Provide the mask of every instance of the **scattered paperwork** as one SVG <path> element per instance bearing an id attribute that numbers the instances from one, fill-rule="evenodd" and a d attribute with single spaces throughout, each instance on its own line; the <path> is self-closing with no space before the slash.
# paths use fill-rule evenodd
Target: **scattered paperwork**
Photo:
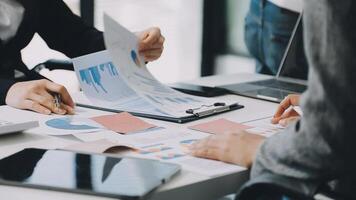
<path id="1" fill-rule="evenodd" d="M 104 14 L 104 25 L 105 29 L 104 36 L 107 50 L 87 55 L 73 59 L 74 68 L 82 89 L 84 93 L 89 100 L 89 105 L 123 111 L 169 117 L 180 118 L 194 115 L 191 113 L 187 113 L 187 110 L 194 110 L 204 111 L 211 110 L 218 101 L 212 98 L 203 98 L 185 94 L 177 91 L 159 82 L 148 70 L 143 59 L 138 52 L 138 40 L 137 36 L 116 22 L 110 17 Z M 230 105 L 237 102 L 224 102 L 224 105 Z M 82 98 L 80 98 L 78 103 L 88 105 L 86 103 L 81 102 Z"/>

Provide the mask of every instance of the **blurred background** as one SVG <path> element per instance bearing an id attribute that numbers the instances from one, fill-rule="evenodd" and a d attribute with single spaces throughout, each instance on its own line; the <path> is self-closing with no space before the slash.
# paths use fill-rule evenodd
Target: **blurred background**
<path id="1" fill-rule="evenodd" d="M 139 31 L 152 26 L 159 26 L 166 39 L 165 48 L 162 58 L 155 62 L 148 65 L 150 70 L 156 78 L 165 83 L 180 82 L 197 78 L 203 76 L 218 74 L 229 74 L 241 72 L 254 72 L 255 63 L 250 57 L 245 46 L 243 37 L 244 29 L 244 19 L 248 10 L 249 0 L 64 0 L 73 12 L 81 16 L 88 24 L 92 24 L 99 29 L 103 31 L 103 22 L 102 24 L 103 13 L 106 12 L 131 31 Z M 43 62 L 49 59 L 68 59 L 65 55 L 49 49 L 42 39 L 37 34 L 31 43 L 22 52 L 24 61 L 29 67 L 33 67 L 39 63 Z"/>

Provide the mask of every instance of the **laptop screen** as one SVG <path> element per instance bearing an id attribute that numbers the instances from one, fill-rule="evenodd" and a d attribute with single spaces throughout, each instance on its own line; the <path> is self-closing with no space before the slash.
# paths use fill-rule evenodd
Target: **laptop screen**
<path id="1" fill-rule="evenodd" d="M 305 54 L 304 49 L 303 40 L 303 36 L 302 15 L 301 15 L 298 20 L 296 26 L 296 27 L 292 36 L 291 39 L 289 46 L 287 47 L 285 55 L 281 63 L 280 69 L 277 75 L 277 77 L 284 77 L 305 80 L 307 80 L 308 74 L 308 65 Z"/>

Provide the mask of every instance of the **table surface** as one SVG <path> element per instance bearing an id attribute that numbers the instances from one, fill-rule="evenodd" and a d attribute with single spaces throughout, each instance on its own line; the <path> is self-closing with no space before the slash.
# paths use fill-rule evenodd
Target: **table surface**
<path id="1" fill-rule="evenodd" d="M 234 193 L 248 178 L 248 170 L 242 170 L 235 173 L 213 178 L 195 173 L 183 170 L 179 175 L 161 187 L 153 194 L 152 199 L 216 199 L 230 193 Z M 148 119 L 144 120 L 167 127 L 176 127 L 185 128 L 189 126 L 216 119 L 224 118 L 239 122 L 245 122 L 272 116 L 278 104 L 265 101 L 253 99 L 235 95 L 218 96 L 221 100 L 233 100 L 245 106 L 244 109 L 238 110 L 207 118 L 197 121 L 185 124 L 178 124 Z M 65 136 L 50 136 L 28 131 L 23 134 L 9 135 L 1 136 L 0 143 L 0 158 L 2 158 L 26 148 L 30 147 L 51 149 L 61 148 L 79 142 L 81 142 L 73 137 Z M 111 198 L 97 197 L 93 196 L 60 192 L 8 186 L 0 186 L 0 196 L 6 199 L 26 200 L 31 199 L 41 200 L 48 199 L 54 200 L 63 199 L 89 200 L 94 199 L 102 200 Z M 259 80 L 268 78 L 268 76 L 253 74 L 237 74 L 225 76 L 224 75 L 201 78 L 188 83 L 210 86 L 215 86 L 247 81 Z M 0 116 L 6 116 L 9 121 L 33 118 L 34 119 L 39 115 L 29 112 L 25 112 L 14 109 L 7 106 L 0 106 Z M 107 112 L 85 109 L 81 109 L 91 116 L 106 114 Z"/>

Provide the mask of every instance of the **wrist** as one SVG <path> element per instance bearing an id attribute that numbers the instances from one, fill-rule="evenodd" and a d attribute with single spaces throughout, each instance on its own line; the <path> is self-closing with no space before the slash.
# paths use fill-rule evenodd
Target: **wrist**
<path id="1" fill-rule="evenodd" d="M 7 103 L 6 101 L 10 91 L 17 83 L 15 80 L 8 80 L 4 81 L 1 81 L 0 84 L 1 82 L 0 101 L 0 105 L 6 105 Z"/>
<path id="2" fill-rule="evenodd" d="M 247 163 L 247 167 L 250 168 L 251 168 L 257 157 L 258 152 L 265 140 L 265 138 L 263 137 L 258 137 L 257 139 L 253 140 L 253 141 L 250 145 L 249 158 Z"/>

